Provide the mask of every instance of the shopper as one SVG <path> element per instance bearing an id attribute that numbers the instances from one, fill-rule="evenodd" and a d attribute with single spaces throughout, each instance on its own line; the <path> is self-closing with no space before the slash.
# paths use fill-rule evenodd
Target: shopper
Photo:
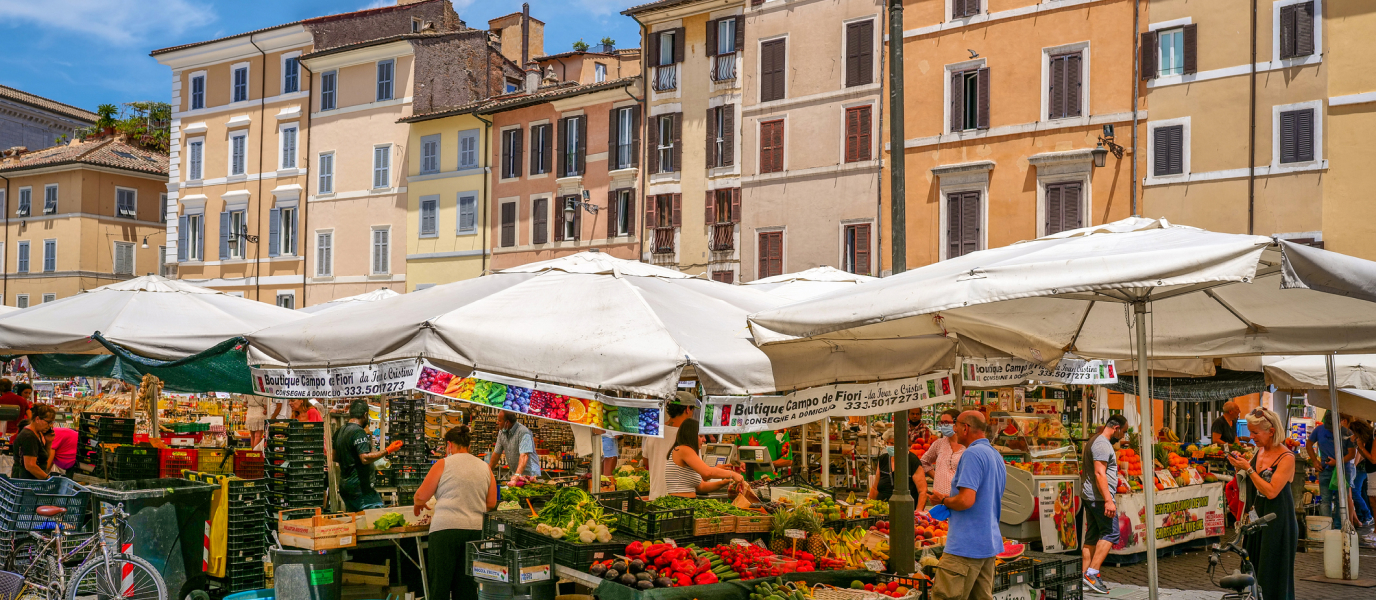
<path id="1" fill-rule="evenodd" d="M 31 408 L 32 418 L 19 432 L 12 443 L 14 460 L 14 465 L 10 476 L 14 479 L 34 479 L 43 480 L 48 478 L 49 451 L 47 437 L 51 429 L 51 423 L 55 416 L 55 410 L 49 405 L 36 405 Z"/>
<path id="2" fill-rule="evenodd" d="M 665 468 L 666 494 L 688 498 L 695 498 L 698 493 L 708 494 L 716 491 L 729 484 L 743 482 L 743 476 L 735 471 L 707 466 L 698 454 L 699 445 L 698 422 L 694 419 L 686 419 L 679 428 L 673 447 L 667 455 L 668 461 Z"/>
<path id="3" fill-rule="evenodd" d="M 1369 477 L 1369 468 L 1374 464 L 1370 461 L 1369 450 L 1375 437 L 1372 426 L 1369 422 L 1361 419 L 1353 419 L 1350 424 L 1353 433 L 1351 442 L 1356 453 L 1356 459 L 1352 478 L 1351 495 L 1358 519 L 1357 527 L 1364 527 L 1373 522 L 1373 512 L 1376 506 L 1369 502 L 1366 493 Z"/>
<path id="4" fill-rule="evenodd" d="M 291 419 L 301 422 L 322 422 L 323 420 L 319 411 L 308 400 L 300 398 L 294 398 L 289 400 L 289 405 L 291 412 Z"/>
<path id="5" fill-rule="evenodd" d="M 1283 444 L 1284 428 L 1278 415 L 1270 410 L 1257 407 L 1247 415 L 1247 425 L 1259 449 L 1250 463 L 1237 452 L 1229 453 L 1228 459 L 1236 470 L 1236 476 L 1247 481 L 1247 512 L 1262 517 L 1272 514 L 1278 517 L 1243 542 L 1244 546 L 1254 563 L 1256 577 L 1264 599 L 1269 600 L 1294 600 L 1294 584 L 1295 554 L 1299 538 L 1298 522 L 1294 517 L 1295 507 L 1290 487 L 1295 471 L 1295 457 Z"/>
<path id="6" fill-rule="evenodd" d="M 0 433 L 14 434 L 18 432 L 21 428 L 18 422 L 31 418 L 30 411 L 31 404 L 28 400 L 14 391 L 14 384 L 8 378 L 0 378 L 0 405 L 10 405 L 19 407 L 19 414 L 14 418 L 0 422 Z"/>
<path id="7" fill-rule="evenodd" d="M 268 404 L 273 403 L 275 408 L 275 401 L 262 396 L 248 395 L 245 398 L 245 427 L 250 433 L 250 448 L 257 449 L 264 440 L 266 432 L 266 421 L 268 417 Z M 277 418 L 274 407 L 273 418 Z"/>
<path id="8" fill-rule="evenodd" d="M 1223 406 L 1223 413 L 1211 424 L 1211 435 L 1212 443 L 1219 445 L 1224 444 L 1231 445 L 1241 441 L 1245 442 L 1250 441 L 1250 437 L 1238 437 L 1236 423 L 1241 414 L 1241 410 L 1235 401 L 1226 401 Z"/>
<path id="9" fill-rule="evenodd" d="M 909 438 L 908 445 L 910 446 L 919 440 L 929 439 L 933 437 L 930 430 L 922 419 L 923 409 L 920 407 L 908 410 L 908 420 L 909 426 L 908 430 Z"/>
<path id="10" fill-rule="evenodd" d="M 64 427 L 53 427 L 52 434 L 47 438 L 50 440 L 49 473 L 62 475 L 70 472 L 75 466 L 77 458 L 78 440 L 78 431 Z"/>
<path id="11" fill-rule="evenodd" d="M 891 429 L 883 433 L 882 439 L 885 444 L 884 453 L 876 457 L 876 472 L 872 479 L 869 498 L 889 502 L 895 489 L 894 471 L 896 463 L 895 456 L 896 448 L 893 443 L 893 430 Z M 925 472 L 921 470 L 921 459 L 908 448 L 908 479 L 910 497 L 917 502 L 925 502 L 927 492 L 925 477 Z M 916 508 L 925 512 L 925 504 L 918 503 Z"/>
<path id="12" fill-rule="evenodd" d="M 966 448 L 959 462 L 952 483 L 953 494 L 948 496 L 935 492 L 932 499 L 950 509 L 947 543 L 937 568 L 937 574 L 931 593 L 932 600 L 992 599 L 996 556 L 1003 551 L 1003 539 L 998 525 L 1006 481 L 1006 468 L 1000 455 L 985 437 L 988 426 L 984 414 L 974 410 L 961 413 L 954 427 L 957 438 Z"/>
<path id="13" fill-rule="evenodd" d="M 429 598 L 440 600 L 475 600 L 478 596 L 478 585 L 474 578 L 464 573 L 469 559 L 466 555 L 468 542 L 482 539 L 483 514 L 496 508 L 499 498 L 495 476 L 482 460 L 470 454 L 471 434 L 466 426 L 454 426 L 445 433 L 447 456 L 433 464 L 414 497 L 413 515 L 419 516 L 433 497 L 435 503 L 429 529 L 429 549 L 432 568 L 429 573 Z"/>
<path id="14" fill-rule="evenodd" d="M 1360 444 L 1354 444 L 1354 448 L 1362 459 L 1358 464 L 1358 470 L 1366 474 L 1366 485 L 1364 489 L 1354 484 L 1354 495 L 1366 495 L 1368 508 L 1373 512 L 1373 522 L 1376 522 L 1376 477 L 1371 475 L 1376 472 L 1376 427 L 1370 422 L 1366 422 L 1366 429 L 1368 436 L 1365 442 Z M 1374 545 L 1364 541 L 1364 548 Z"/>
<path id="15" fill-rule="evenodd" d="M 644 439 L 642 450 L 642 467 L 647 470 L 650 481 L 649 499 L 653 500 L 666 495 L 667 485 L 665 479 L 666 466 L 668 462 L 667 455 L 673 447 L 680 426 L 692 416 L 688 406 L 695 401 L 692 395 L 686 392 L 678 392 L 675 402 L 668 404 L 665 410 L 665 423 L 659 438 L 648 437 Z"/>
<path id="16" fill-rule="evenodd" d="M 517 475 L 536 477 L 541 474 L 539 458 L 536 452 L 533 435 L 528 428 L 519 423 L 515 414 L 507 411 L 501 411 L 497 418 L 497 424 L 500 430 L 496 439 L 493 450 L 488 456 L 487 463 L 495 473 L 498 457 L 504 456 L 509 472 L 508 483 L 513 483 Z"/>
<path id="17" fill-rule="evenodd" d="M 602 454 L 601 475 L 608 477 L 614 477 L 616 468 L 619 458 L 619 450 L 620 444 L 619 435 L 610 431 L 602 431 L 600 435 L 600 439 L 602 446 Z"/>
<path id="18" fill-rule="evenodd" d="M 1321 470 L 1318 482 L 1321 494 L 1320 511 L 1322 515 L 1331 517 L 1333 530 L 1341 529 L 1341 507 L 1337 495 L 1339 491 L 1347 489 L 1347 485 L 1331 486 L 1330 481 L 1336 474 L 1336 455 L 1333 411 L 1326 411 L 1323 422 L 1312 430 L 1305 447 L 1312 465 L 1320 465 Z M 1355 452 L 1349 440 L 1351 433 L 1347 416 L 1343 415 L 1338 418 L 1340 433 L 1343 437 L 1344 462 L 1345 472 L 1350 480 Z M 1317 446 L 1318 455 L 1314 454 Z"/>
<path id="19" fill-rule="evenodd" d="M 1120 534 L 1115 495 L 1118 485 L 1118 468 L 1114 446 L 1121 441 L 1126 434 L 1128 425 L 1126 417 L 1120 413 L 1110 416 L 1099 432 L 1089 439 L 1083 449 L 1081 472 L 1082 519 L 1084 526 L 1082 553 L 1083 584 L 1087 590 L 1101 594 L 1109 594 L 1109 588 L 1100 575 L 1100 568 L 1112 546 L 1118 543 Z"/>
<path id="20" fill-rule="evenodd" d="M 934 489 L 944 495 L 950 495 L 951 491 L 950 484 L 961 456 L 965 449 L 954 436 L 954 424 L 960 413 L 958 409 L 948 409 L 939 415 L 936 431 L 941 437 L 929 447 L 920 460 L 923 469 L 932 473 Z M 927 493 L 925 474 L 917 485 L 919 491 L 917 509 L 925 509 Z"/>
<path id="21" fill-rule="evenodd" d="M 359 512 L 369 508 L 383 507 L 382 497 L 374 490 L 372 483 L 374 471 L 372 464 L 401 446 L 402 441 L 396 441 L 383 450 L 373 451 L 371 438 L 366 431 L 369 420 L 369 406 L 366 400 L 356 399 L 351 404 L 348 411 L 348 421 L 334 439 L 335 462 L 340 465 L 339 495 L 350 512 Z"/>

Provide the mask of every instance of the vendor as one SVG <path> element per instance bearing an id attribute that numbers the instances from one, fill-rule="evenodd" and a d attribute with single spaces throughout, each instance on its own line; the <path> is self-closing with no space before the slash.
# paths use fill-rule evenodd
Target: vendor
<path id="1" fill-rule="evenodd" d="M 910 446 L 920 440 L 924 440 L 933 437 L 932 433 L 922 419 L 923 409 L 919 407 L 908 410 L 908 421 L 909 425 L 908 430 L 909 438 L 908 445 Z"/>
<path id="2" fill-rule="evenodd" d="M 335 462 L 340 465 L 339 493 L 349 512 L 360 512 L 369 508 L 379 508 L 383 506 L 383 501 L 372 485 L 374 469 L 373 463 L 399 448 L 403 442 L 397 440 L 383 450 L 373 451 L 371 438 L 366 431 L 369 420 L 369 406 L 366 400 L 356 399 L 350 405 L 348 412 L 348 422 L 334 439 Z"/>
<path id="3" fill-rule="evenodd" d="M 779 469 L 789 469 L 794 462 L 791 454 L 790 437 L 786 428 L 775 431 L 754 432 L 740 435 L 734 444 L 738 447 L 757 446 L 767 448 L 773 465 L 778 471 L 777 475 L 782 476 L 788 474 Z M 754 479 L 760 479 L 770 477 L 770 473 L 761 471 L 754 474 Z"/>
<path id="4" fill-rule="evenodd" d="M 600 435 L 602 447 L 602 458 L 601 473 L 603 476 L 612 477 L 615 471 L 619 457 L 619 444 L 618 435 L 610 431 L 602 431 Z"/>
<path id="5" fill-rule="evenodd" d="M 519 475 L 537 477 L 542 473 L 532 434 L 528 428 L 518 422 L 515 414 L 507 411 L 498 413 L 497 424 L 500 429 L 494 447 L 487 460 L 489 467 L 495 471 L 499 456 L 505 456 L 507 465 L 510 471 L 509 482 Z"/>
<path id="6" fill-rule="evenodd" d="M 44 480 L 48 478 L 47 468 L 50 460 L 47 437 L 50 433 L 52 420 L 55 416 L 55 410 L 49 405 L 38 405 L 31 408 L 32 419 L 19 432 L 15 437 L 13 444 L 14 461 L 11 474 L 12 479 Z"/>
<path id="7" fill-rule="evenodd" d="M 675 401 L 665 407 L 665 425 L 662 431 L 662 437 L 648 437 L 644 439 L 642 450 L 642 467 L 647 470 L 650 481 L 649 499 L 653 500 L 666 495 L 665 469 L 669 461 L 667 456 L 673 447 L 680 426 L 692 416 L 688 406 L 695 401 L 693 396 L 686 392 L 677 392 Z"/>
<path id="8" fill-rule="evenodd" d="M 1241 408 L 1233 401 L 1227 401 L 1223 406 L 1223 413 L 1211 424 L 1211 433 L 1212 443 L 1218 445 L 1226 444 L 1230 445 L 1235 444 L 1239 441 L 1248 442 L 1252 440 L 1248 437 L 1238 437 L 1236 423 L 1241 414 Z"/>
<path id="9" fill-rule="evenodd" d="M 291 419 L 300 422 L 322 422 L 323 420 L 319 411 L 308 400 L 300 398 L 293 398 L 288 402 L 291 412 Z"/>
<path id="10" fill-rule="evenodd" d="M 438 600 L 469 600 L 478 598 L 478 585 L 473 577 L 465 574 L 464 565 L 469 564 L 472 558 L 465 555 L 468 542 L 482 539 L 483 513 L 497 508 L 499 497 L 496 478 L 482 460 L 470 454 L 471 434 L 467 426 L 454 426 L 445 433 L 447 456 L 433 465 L 414 496 L 413 514 L 418 518 L 432 497 L 435 501 L 433 514 L 429 527 L 429 549 L 432 568 L 429 573 L 429 597 Z"/>
<path id="11" fill-rule="evenodd" d="M 668 461 L 665 466 L 666 494 L 687 498 L 695 498 L 698 493 L 711 494 L 730 484 L 743 482 L 743 475 L 734 471 L 708 466 L 700 457 L 699 448 L 698 422 L 694 419 L 686 419 L 678 429 L 674 444 L 667 456 Z"/>
<path id="12" fill-rule="evenodd" d="M 19 407 L 19 413 L 14 419 L 0 421 L 0 432 L 7 433 L 16 433 L 21 429 L 19 422 L 30 418 L 30 401 L 14 391 L 14 385 L 8 378 L 0 378 L 0 405 L 11 405 Z"/>
<path id="13" fill-rule="evenodd" d="M 61 475 L 65 474 L 75 467 L 77 458 L 78 440 L 78 431 L 64 427 L 52 427 L 52 434 L 48 436 L 50 447 L 48 466 L 49 473 Z"/>

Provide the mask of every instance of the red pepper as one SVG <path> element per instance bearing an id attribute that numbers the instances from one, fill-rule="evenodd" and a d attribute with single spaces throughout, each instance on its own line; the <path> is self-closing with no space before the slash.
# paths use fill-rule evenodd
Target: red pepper
<path id="1" fill-rule="evenodd" d="M 694 575 L 696 572 L 697 565 L 690 560 L 674 560 L 672 566 L 674 571 L 688 575 Z"/>
<path id="2" fill-rule="evenodd" d="M 681 587 L 685 587 L 693 585 L 693 581 L 688 575 L 684 574 L 680 574 L 676 576 L 676 582 L 677 586 Z"/>
<path id="3" fill-rule="evenodd" d="M 716 575 L 709 572 L 698 574 L 693 580 L 694 583 L 700 585 L 705 585 L 717 583 L 719 581 Z"/>
<path id="4" fill-rule="evenodd" d="M 625 551 L 628 557 L 643 554 L 645 551 L 644 545 L 639 541 L 635 541 L 628 545 Z"/>
<path id="5" fill-rule="evenodd" d="M 653 558 L 657 557 L 666 551 L 669 548 L 666 544 L 659 543 L 653 544 L 643 550 L 646 557 Z"/>
<path id="6" fill-rule="evenodd" d="M 707 572 L 711 570 L 711 562 L 704 558 L 699 558 L 697 563 L 697 567 L 694 574 L 701 574 Z"/>

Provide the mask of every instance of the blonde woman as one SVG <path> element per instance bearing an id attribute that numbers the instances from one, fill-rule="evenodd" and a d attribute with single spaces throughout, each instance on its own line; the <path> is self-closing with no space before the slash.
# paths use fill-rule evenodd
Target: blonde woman
<path id="1" fill-rule="evenodd" d="M 1266 600 L 1294 600 L 1294 557 L 1298 542 L 1298 527 L 1290 486 L 1295 472 L 1296 456 L 1283 445 L 1284 429 L 1278 414 L 1263 408 L 1256 408 L 1246 416 L 1248 429 L 1259 450 L 1250 463 L 1236 452 L 1229 453 L 1228 459 L 1237 471 L 1235 476 L 1246 482 L 1248 513 L 1263 517 L 1274 512 L 1277 518 L 1246 539 L 1244 546 L 1254 564 L 1259 585 Z"/>

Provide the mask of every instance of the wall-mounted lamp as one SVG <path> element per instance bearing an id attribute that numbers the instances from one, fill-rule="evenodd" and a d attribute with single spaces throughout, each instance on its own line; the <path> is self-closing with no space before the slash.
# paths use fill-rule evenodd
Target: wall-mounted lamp
<path id="1" fill-rule="evenodd" d="M 1124 154 L 1124 148 L 1114 142 L 1114 126 L 1110 124 L 1103 125 L 1103 132 L 1098 141 L 1098 145 L 1091 152 L 1095 168 L 1101 168 L 1105 166 L 1107 156 L 1111 151 L 1116 159 L 1122 159 Z"/>
<path id="2" fill-rule="evenodd" d="M 259 236 L 249 235 L 245 226 L 240 231 L 231 236 L 231 241 L 236 241 L 241 239 L 251 243 L 257 244 L 259 241 Z"/>
<path id="3" fill-rule="evenodd" d="M 145 236 L 142 241 L 141 248 L 143 249 L 147 249 L 149 248 L 148 241 L 148 237 L 150 236 Z"/>

